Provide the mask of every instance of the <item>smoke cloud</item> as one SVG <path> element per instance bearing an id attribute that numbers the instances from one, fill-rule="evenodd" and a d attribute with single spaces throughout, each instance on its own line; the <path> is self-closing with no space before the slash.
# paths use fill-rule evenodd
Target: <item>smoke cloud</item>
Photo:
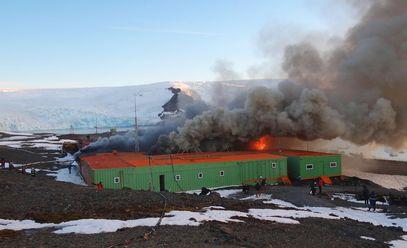
<path id="1" fill-rule="evenodd" d="M 305 140 L 342 138 L 358 144 L 374 142 L 396 146 L 403 144 L 407 135 L 407 62 L 407 1 L 401 0 L 375 1 L 361 19 L 359 23 L 348 31 L 347 37 L 328 52 L 322 52 L 308 41 L 286 46 L 282 67 L 290 81 L 281 82 L 278 89 L 258 87 L 248 90 L 244 96 L 240 95 L 235 102 L 245 101 L 234 105 L 239 107 L 230 109 L 223 106 L 213 109 L 186 121 L 184 125 L 168 135 L 160 138 L 158 145 L 161 151 L 167 152 L 182 151 L 212 151 L 234 149 L 243 143 L 263 135 L 298 137 Z M 226 73 L 230 74 L 230 68 L 218 66 Z"/>

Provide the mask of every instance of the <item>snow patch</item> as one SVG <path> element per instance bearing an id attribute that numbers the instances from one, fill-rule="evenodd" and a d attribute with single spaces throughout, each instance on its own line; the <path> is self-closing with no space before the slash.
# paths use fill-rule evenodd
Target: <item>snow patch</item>
<path id="1" fill-rule="evenodd" d="M 69 169 L 68 168 L 64 168 L 47 174 L 47 176 L 50 176 L 55 177 L 56 181 L 66 182 L 84 186 L 88 186 L 87 185 L 82 178 L 79 171 L 79 168 L 76 162 L 74 162 L 73 164 L 72 162 L 71 173 L 69 173 Z"/>
<path id="2" fill-rule="evenodd" d="M 343 173 L 344 175 L 352 177 L 354 176 L 359 178 L 368 180 L 373 182 L 386 188 L 395 189 L 401 191 L 405 188 L 407 187 L 407 176 L 397 175 L 378 174 L 372 173 L 364 172 L 353 170 L 344 170 Z"/>
<path id="3" fill-rule="evenodd" d="M 375 241 L 376 239 L 371 237 L 365 236 L 360 236 L 360 238 L 368 240 Z"/>
<path id="4" fill-rule="evenodd" d="M 391 245 L 391 247 L 398 248 L 406 248 L 407 246 L 407 235 L 403 235 L 401 240 L 395 240 L 387 243 Z"/>

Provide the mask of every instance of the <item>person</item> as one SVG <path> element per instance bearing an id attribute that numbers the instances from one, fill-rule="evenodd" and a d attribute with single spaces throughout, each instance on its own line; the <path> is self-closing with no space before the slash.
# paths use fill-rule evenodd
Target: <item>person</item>
<path id="1" fill-rule="evenodd" d="M 71 174 L 72 167 L 72 163 L 71 162 L 68 166 L 69 174 Z"/>
<path id="2" fill-rule="evenodd" d="M 261 180 L 261 186 L 264 187 L 266 186 L 266 179 L 261 177 L 260 176 Z"/>
<path id="3" fill-rule="evenodd" d="M 104 188 L 104 187 L 101 181 L 97 184 L 97 190 L 103 190 Z"/>
<path id="4" fill-rule="evenodd" d="M 376 209 L 376 200 L 377 202 L 376 193 L 373 191 L 372 191 L 369 197 L 369 206 L 368 210 L 369 212 L 372 207 L 374 212 Z"/>
<path id="5" fill-rule="evenodd" d="M 26 173 L 26 167 L 27 166 L 23 165 L 21 167 L 21 173 L 24 174 Z"/>
<path id="6" fill-rule="evenodd" d="M 89 134 L 88 136 L 87 134 L 86 139 L 87 140 L 83 141 L 82 146 L 82 148 L 85 148 L 90 145 L 91 141 L 91 138 Z"/>
<path id="7" fill-rule="evenodd" d="M 258 181 L 255 185 L 256 193 L 256 197 L 259 197 L 260 196 L 261 186 L 260 182 Z"/>
<path id="8" fill-rule="evenodd" d="M 15 168 L 13 163 L 10 161 L 9 162 L 9 170 L 13 170 Z"/>
<path id="9" fill-rule="evenodd" d="M 364 201 L 364 203 L 367 207 L 369 204 L 369 191 L 367 187 L 365 186 L 367 185 L 363 185 L 362 197 Z"/>
<path id="10" fill-rule="evenodd" d="M 310 191 L 311 189 L 310 193 L 313 195 L 317 194 L 316 193 L 316 183 L 315 179 L 314 179 L 310 181 Z"/>
<path id="11" fill-rule="evenodd" d="M 198 195 L 207 195 L 212 191 L 208 189 L 209 188 L 203 187 L 201 189 L 201 193 Z"/>
<path id="12" fill-rule="evenodd" d="M 245 184 L 243 184 L 242 187 L 242 192 L 244 193 L 248 193 L 249 189 L 249 185 Z"/>
<path id="13" fill-rule="evenodd" d="M 36 176 L 36 169 L 32 167 L 31 170 L 31 174 L 30 172 L 31 176 L 34 176 L 32 177 Z"/>
<path id="14" fill-rule="evenodd" d="M 1 168 L 5 168 L 6 160 L 3 158 L 0 159 L 0 164 Z"/>
<path id="15" fill-rule="evenodd" d="M 319 194 L 322 194 L 322 189 L 324 184 L 322 178 L 319 177 L 317 183 L 319 191 Z"/>

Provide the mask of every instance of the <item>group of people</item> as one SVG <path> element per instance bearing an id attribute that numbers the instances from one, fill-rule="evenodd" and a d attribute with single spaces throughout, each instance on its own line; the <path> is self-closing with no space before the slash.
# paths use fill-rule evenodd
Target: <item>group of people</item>
<path id="1" fill-rule="evenodd" d="M 3 170 L 4 169 L 8 168 L 7 169 L 11 170 L 15 169 L 15 168 L 14 164 L 10 161 L 8 161 L 4 158 L 0 158 L 0 166 Z M 20 170 L 22 174 L 26 174 L 30 174 L 32 176 L 36 176 L 37 172 L 37 170 L 33 167 L 30 168 L 30 172 L 28 173 L 27 173 L 26 168 L 27 170 L 26 165 L 22 165 Z"/>
<path id="2" fill-rule="evenodd" d="M 372 208 L 374 212 L 375 210 L 376 212 L 376 207 L 377 197 L 376 193 L 374 191 L 370 192 L 366 186 L 367 185 L 363 185 L 362 197 L 363 197 L 365 205 L 368 207 L 368 211 L 370 211 Z"/>
<path id="3" fill-rule="evenodd" d="M 256 183 L 254 187 L 256 191 L 256 197 L 259 197 L 263 191 L 266 185 L 266 179 L 265 179 L 261 177 L 256 181 Z M 247 184 L 246 183 L 242 183 L 242 192 L 244 193 L 248 193 L 250 189 L 250 186 Z"/>
<path id="4" fill-rule="evenodd" d="M 318 188 L 318 194 L 320 195 L 322 194 L 322 190 L 324 185 L 324 183 L 322 179 L 323 178 L 319 178 L 315 179 L 314 178 L 311 182 L 310 180 L 310 194 L 315 195 L 316 195 L 316 192 Z"/>

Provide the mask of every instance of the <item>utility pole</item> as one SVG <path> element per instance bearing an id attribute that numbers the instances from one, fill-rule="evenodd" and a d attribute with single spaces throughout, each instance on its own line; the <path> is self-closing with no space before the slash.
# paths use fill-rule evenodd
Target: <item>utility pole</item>
<path id="1" fill-rule="evenodd" d="M 135 94 L 134 101 L 134 108 L 135 114 L 134 119 L 135 117 L 134 122 L 135 139 L 135 152 L 139 152 L 139 145 L 138 132 L 138 128 L 137 111 L 137 94 Z"/>
<path id="2" fill-rule="evenodd" d="M 95 118 L 95 133 L 98 134 L 98 124 L 97 115 Z"/>

